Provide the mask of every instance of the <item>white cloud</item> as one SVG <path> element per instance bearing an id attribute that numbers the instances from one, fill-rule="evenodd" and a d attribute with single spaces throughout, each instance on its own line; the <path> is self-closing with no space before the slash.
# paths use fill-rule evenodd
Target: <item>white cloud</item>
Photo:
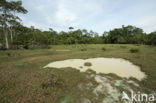
<path id="1" fill-rule="evenodd" d="M 67 9 L 63 3 L 60 3 L 57 8 L 58 8 L 54 16 L 55 16 L 55 19 L 57 24 L 66 26 L 69 25 L 67 26 L 71 25 L 76 26 L 74 25 L 78 23 L 76 23 L 77 18 L 75 13 L 74 13 L 68 9 Z"/>
<path id="2" fill-rule="evenodd" d="M 150 32 L 156 30 L 156 12 L 153 10 L 156 9 L 156 1 L 154 0 L 116 0 L 118 1 L 110 0 L 32 0 L 23 0 L 24 7 L 28 9 L 29 13 L 25 15 L 23 20 L 24 24 L 29 26 L 32 25 L 38 28 L 43 29 L 53 28 L 59 31 L 62 30 L 68 30 L 69 25 L 70 26 L 74 26 L 76 28 L 81 28 L 79 29 L 85 28 L 90 30 L 91 29 L 100 33 L 101 33 L 106 30 L 108 30 L 107 31 L 116 27 L 121 27 L 121 25 L 133 25 L 138 26 L 142 28 L 147 32 Z"/>

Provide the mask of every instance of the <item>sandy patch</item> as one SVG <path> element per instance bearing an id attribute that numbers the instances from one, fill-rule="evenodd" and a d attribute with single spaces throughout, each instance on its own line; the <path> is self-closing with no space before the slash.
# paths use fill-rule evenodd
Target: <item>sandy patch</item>
<path id="1" fill-rule="evenodd" d="M 98 73 L 114 73 L 121 77 L 130 78 L 128 77 L 133 77 L 139 79 L 137 80 L 141 80 L 146 77 L 145 73 L 141 71 L 140 72 L 140 67 L 135 65 L 127 60 L 116 58 L 93 58 L 89 59 L 71 59 L 60 61 L 58 61 L 50 63 L 43 68 L 50 67 L 59 68 L 70 67 L 75 68 L 81 71 L 81 72 L 85 72 L 87 69 L 91 69 L 97 72 Z M 92 64 L 92 65 L 88 67 L 89 66 L 84 66 L 84 62 L 85 63 L 88 62 Z"/>

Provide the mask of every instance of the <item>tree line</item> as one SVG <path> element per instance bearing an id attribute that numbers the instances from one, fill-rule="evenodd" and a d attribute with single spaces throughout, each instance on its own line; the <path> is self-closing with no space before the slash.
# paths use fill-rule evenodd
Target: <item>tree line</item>
<path id="1" fill-rule="evenodd" d="M 88 31 L 85 29 L 79 30 L 81 29 L 75 30 L 74 31 L 74 27 L 69 27 L 69 32 L 61 31 L 62 32 L 57 32 L 51 28 L 50 27 L 48 31 L 43 31 L 32 26 L 31 27 L 27 27 L 21 24 L 21 19 L 17 16 L 17 12 L 18 13 L 26 14 L 28 11 L 23 7 L 22 6 L 22 2 L 20 1 L 13 1 L 1 0 L 0 3 L 0 49 L 16 49 L 23 48 L 27 49 L 32 48 L 38 48 L 43 47 L 47 45 L 69 44 L 105 44 L 109 43 L 114 44 L 139 44 L 156 45 L 156 32 L 146 33 L 140 28 L 131 25 L 125 26 L 119 27 L 121 28 L 116 28 L 107 32 L 104 32 L 101 36 L 97 33 L 92 31 Z"/>

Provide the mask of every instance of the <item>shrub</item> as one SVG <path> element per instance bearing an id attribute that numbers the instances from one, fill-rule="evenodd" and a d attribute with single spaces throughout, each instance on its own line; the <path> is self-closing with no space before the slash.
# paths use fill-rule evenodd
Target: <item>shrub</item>
<path id="1" fill-rule="evenodd" d="M 78 67 L 82 69 L 83 67 L 82 66 Z"/>
<path id="2" fill-rule="evenodd" d="M 0 49 L 4 48 L 3 47 L 3 46 L 0 42 Z"/>
<path id="3" fill-rule="evenodd" d="M 52 48 L 48 45 L 43 45 L 39 48 L 44 49 L 49 49 Z"/>
<path id="4" fill-rule="evenodd" d="M 139 52 L 139 49 L 138 48 L 132 48 L 129 50 L 131 53 L 135 53 Z"/>
<path id="5" fill-rule="evenodd" d="M 82 48 L 79 50 L 83 51 L 87 51 L 87 49 L 86 48 Z"/>
<path id="6" fill-rule="evenodd" d="M 93 65 L 89 62 L 87 62 L 83 64 L 85 65 L 83 66 L 91 66 Z"/>
<path id="7" fill-rule="evenodd" d="M 23 47 L 25 49 L 29 49 L 29 45 L 28 44 L 24 44 Z"/>
<path id="8" fill-rule="evenodd" d="M 140 46 L 140 44 L 136 44 L 136 46 Z"/>
<path id="9" fill-rule="evenodd" d="M 8 52 L 7 55 L 9 58 L 11 55 L 11 53 Z"/>
<path id="10" fill-rule="evenodd" d="M 0 43 L 0 50 L 6 50 L 5 46 Z"/>
<path id="11" fill-rule="evenodd" d="M 42 45 L 36 44 L 38 45 L 24 45 L 24 47 L 22 48 L 27 49 L 48 49 L 52 48 L 48 45 Z"/>
<path id="12" fill-rule="evenodd" d="M 103 49 L 101 50 L 106 51 L 106 48 L 104 47 L 101 48 Z"/>
<path id="13" fill-rule="evenodd" d="M 18 45 L 10 45 L 10 48 L 8 49 L 15 50 L 19 49 Z"/>

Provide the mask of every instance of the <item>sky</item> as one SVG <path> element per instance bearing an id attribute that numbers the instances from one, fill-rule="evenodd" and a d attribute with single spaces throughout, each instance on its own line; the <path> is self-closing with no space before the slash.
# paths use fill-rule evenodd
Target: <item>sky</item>
<path id="1" fill-rule="evenodd" d="M 112 29 L 121 27 L 123 25 L 131 25 L 136 26 L 142 28 L 145 32 L 150 33 L 148 32 L 156 31 L 156 0 L 22 0 L 23 4 L 22 4 L 28 11 L 28 13 L 23 15 L 20 14 L 20 16 L 23 21 L 23 25 L 28 26 L 28 27 L 33 26 L 42 30 L 49 30 L 49 28 L 51 28 L 59 32 L 63 30 L 63 31 L 67 31 L 70 26 L 74 27 L 74 29 L 83 29 L 92 30 L 101 34 L 105 31 L 107 31 L 112 30 Z"/>

